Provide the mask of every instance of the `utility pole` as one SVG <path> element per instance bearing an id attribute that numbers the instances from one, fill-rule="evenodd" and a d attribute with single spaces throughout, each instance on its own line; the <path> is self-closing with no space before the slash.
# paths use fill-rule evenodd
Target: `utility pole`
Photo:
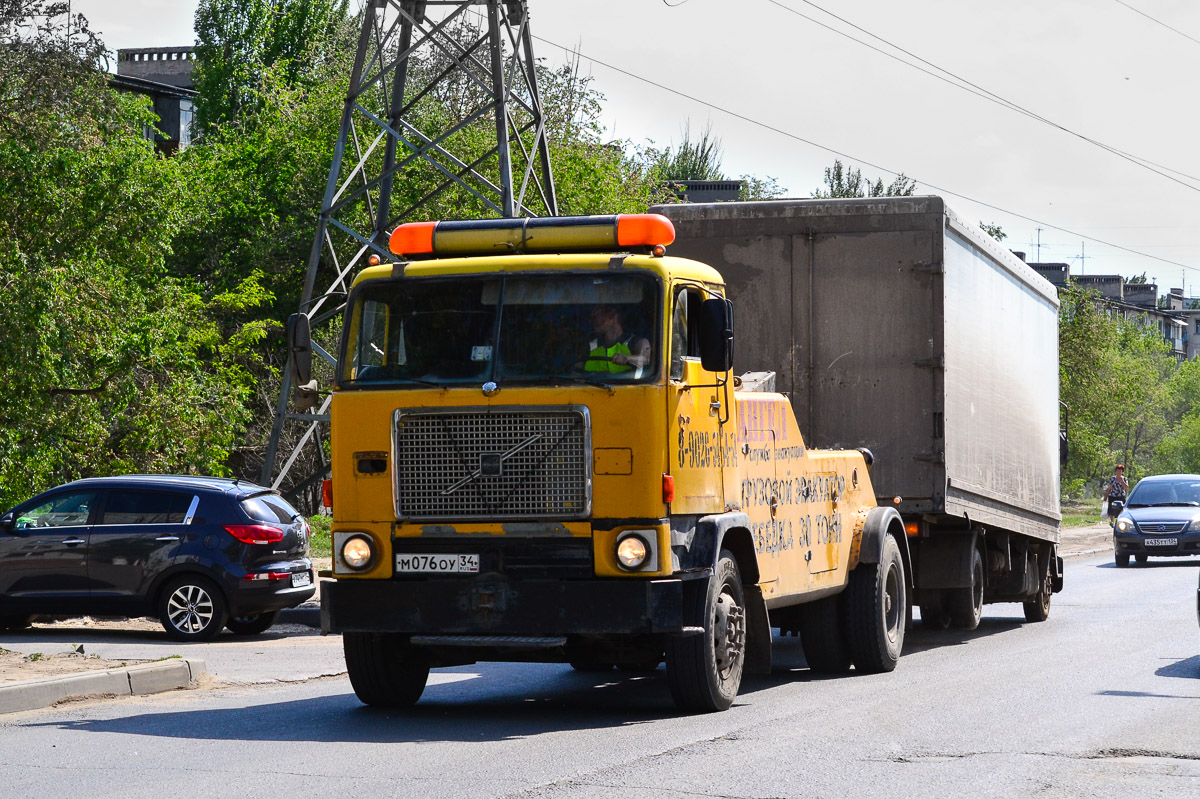
<path id="1" fill-rule="evenodd" d="M 1036 257 L 1036 262 L 1041 263 L 1040 249 L 1041 247 L 1040 238 L 1042 230 L 1039 226 L 1036 230 L 1037 234 Z"/>
<path id="2" fill-rule="evenodd" d="M 329 471 L 323 442 L 328 432 L 330 396 L 302 386 L 297 403 L 292 400 L 297 356 L 305 362 L 315 353 L 314 376 L 325 390 L 331 384 L 342 310 L 354 274 L 365 264 L 391 261 L 386 241 L 391 230 L 450 190 L 473 199 L 482 215 L 505 217 L 557 215 L 557 205 L 529 25 L 528 0 L 366 0 L 350 85 L 310 254 L 299 311 L 290 324 L 309 324 L 314 344 L 312 353 L 289 353 L 289 368 L 284 371 L 260 481 L 296 499 L 310 498 Z M 458 104 L 439 131 L 417 126 L 412 112 L 420 104 L 434 102 L 438 94 L 454 95 Z M 493 122 L 494 145 L 482 155 L 453 152 L 457 133 Z M 396 187 L 427 186 L 415 195 L 410 191 L 393 211 Z"/>

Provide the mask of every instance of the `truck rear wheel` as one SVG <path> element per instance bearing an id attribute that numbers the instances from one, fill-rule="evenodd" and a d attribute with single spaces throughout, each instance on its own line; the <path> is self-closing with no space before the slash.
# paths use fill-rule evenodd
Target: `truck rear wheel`
<path id="1" fill-rule="evenodd" d="M 840 596 L 831 596 L 800 606 L 800 633 L 807 663 L 815 673 L 842 673 L 848 670 L 851 664 L 850 650 L 847 643 Z"/>
<path id="2" fill-rule="evenodd" d="M 1023 603 L 1023 609 L 1026 620 L 1030 622 L 1043 622 L 1049 617 L 1052 592 L 1053 591 L 1052 576 L 1049 568 L 1047 568 L 1046 575 L 1042 582 L 1038 592 L 1033 598 Z"/>
<path id="3" fill-rule="evenodd" d="M 895 668 L 902 650 L 905 632 L 906 585 L 903 564 L 899 550 L 894 537 L 886 535 L 879 564 L 860 564 L 851 572 L 846 596 L 847 604 L 847 641 L 850 655 L 856 669 L 868 673 L 890 672 Z"/>
<path id="4" fill-rule="evenodd" d="M 349 678 L 356 695 L 366 705 L 386 707 L 407 707 L 416 703 L 426 686 L 429 670 L 428 659 L 422 651 L 410 646 L 403 636 L 388 634 L 358 633 L 343 633 L 343 645 Z"/>
<path id="5" fill-rule="evenodd" d="M 953 626 L 966 630 L 973 630 L 977 628 L 981 620 L 983 603 L 984 577 L 982 558 L 977 547 L 972 547 L 969 570 L 970 584 L 963 588 L 948 589 L 944 596 Z"/>
<path id="6" fill-rule="evenodd" d="M 940 590 L 933 590 L 920 593 L 920 605 L 921 623 L 933 630 L 947 630 L 950 625 L 950 617 Z"/>
<path id="7" fill-rule="evenodd" d="M 666 664 L 667 678 L 674 701 L 680 709 L 702 711 L 725 710 L 731 705 L 738 692 L 744 671 L 746 626 L 744 593 L 737 563 L 729 550 L 722 550 L 706 591 L 695 591 L 691 598 L 692 608 L 685 606 L 686 618 L 701 620 L 702 634 L 669 638 L 666 647 Z"/>

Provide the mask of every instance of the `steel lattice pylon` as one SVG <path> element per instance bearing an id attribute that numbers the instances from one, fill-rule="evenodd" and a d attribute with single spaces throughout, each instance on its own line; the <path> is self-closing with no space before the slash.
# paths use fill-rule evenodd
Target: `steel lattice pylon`
<path id="1" fill-rule="evenodd" d="M 452 191 L 476 205 L 481 215 L 514 216 L 558 215 L 541 101 L 538 91 L 526 0 L 366 0 L 350 85 L 309 260 L 299 313 L 313 331 L 313 353 L 330 366 L 336 359 L 320 342 L 332 342 L 353 274 L 373 255 L 388 261 L 387 238 L 392 228 Z M 294 497 L 311 489 L 329 473 L 322 443 L 329 420 L 329 395 L 321 402 L 312 390 L 292 408 L 295 353 L 289 353 L 289 368 L 284 372 L 261 481 Z M 495 145 L 483 153 L 455 154 L 454 149 L 464 133 L 494 121 Z M 429 124 L 429 114 L 414 122 L 418 110 L 432 103 L 443 109 L 440 126 Z M 398 185 L 407 191 L 400 213 L 391 211 Z"/>

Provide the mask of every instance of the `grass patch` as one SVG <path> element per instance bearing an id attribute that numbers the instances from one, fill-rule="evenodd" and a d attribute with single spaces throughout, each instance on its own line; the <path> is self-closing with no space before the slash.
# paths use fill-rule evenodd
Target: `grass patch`
<path id="1" fill-rule="evenodd" d="M 331 557 L 332 550 L 331 529 L 331 517 L 327 515 L 317 515 L 306 518 L 311 529 L 310 548 L 310 557 Z"/>
<path id="2" fill-rule="evenodd" d="M 1101 523 L 1105 520 L 1101 515 L 1101 500 L 1064 500 L 1061 505 L 1062 527 L 1072 527 L 1089 526 Z"/>

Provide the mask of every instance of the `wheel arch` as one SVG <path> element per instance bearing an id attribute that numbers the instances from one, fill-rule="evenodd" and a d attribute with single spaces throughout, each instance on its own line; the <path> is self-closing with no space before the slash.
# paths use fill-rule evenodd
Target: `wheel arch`
<path id="1" fill-rule="evenodd" d="M 216 587 L 232 613 L 231 599 L 229 592 L 219 577 L 210 570 L 195 563 L 175 564 L 165 570 L 155 578 L 146 594 L 145 601 L 151 609 L 157 608 L 159 601 L 166 586 L 174 580 L 182 576 L 194 575 L 203 578 Z"/>
<path id="2" fill-rule="evenodd" d="M 696 541 L 711 543 L 712 551 L 704 554 L 706 565 L 714 571 L 722 550 L 728 550 L 735 558 L 741 578 L 746 608 L 747 634 L 745 661 L 746 673 L 769 674 L 771 670 L 772 650 L 771 628 L 768 609 L 759 584 L 761 576 L 748 515 L 740 511 L 702 517 L 698 520 Z"/>
<path id="3" fill-rule="evenodd" d="M 911 554 L 903 520 L 895 508 L 887 506 L 878 506 L 868 512 L 864 523 L 858 563 L 878 564 L 881 560 L 886 535 L 894 538 L 900 552 L 905 572 L 905 582 L 908 587 L 913 587 L 913 567 Z"/>

